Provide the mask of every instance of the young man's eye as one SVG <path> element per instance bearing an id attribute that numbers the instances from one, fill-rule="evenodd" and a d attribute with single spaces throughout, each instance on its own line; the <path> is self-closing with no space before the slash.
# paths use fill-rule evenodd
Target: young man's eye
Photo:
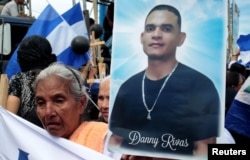
<path id="1" fill-rule="evenodd" d="M 172 25 L 167 24 L 163 24 L 159 26 L 160 30 L 163 32 L 171 32 L 173 29 Z M 158 26 L 154 25 L 150 24 L 152 25 L 146 25 L 145 28 L 146 33 L 147 32 L 151 32 L 155 31 Z"/>
<path id="2" fill-rule="evenodd" d="M 154 25 L 146 25 L 145 28 L 146 33 L 147 32 L 151 32 L 155 30 L 156 28 L 156 26 Z"/>
<path id="3" fill-rule="evenodd" d="M 172 31 L 172 27 L 171 27 L 168 25 L 161 25 L 160 27 L 163 32 L 168 32 Z"/>

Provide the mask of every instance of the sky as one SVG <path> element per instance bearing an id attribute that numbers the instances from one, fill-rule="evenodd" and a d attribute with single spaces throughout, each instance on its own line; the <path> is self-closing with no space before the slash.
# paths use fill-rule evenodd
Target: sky
<path id="1" fill-rule="evenodd" d="M 235 0 L 235 2 L 238 6 L 240 10 L 239 25 L 239 35 L 243 35 L 250 34 L 250 26 L 249 28 L 250 20 L 250 8 L 249 10 L 250 5 L 250 1 L 246 0 Z"/>
<path id="2" fill-rule="evenodd" d="M 93 14 L 92 5 L 93 7 L 92 3 L 88 2 L 84 1 L 86 0 L 31 0 L 31 4 L 32 16 L 36 17 L 36 19 L 39 15 L 48 4 L 51 4 L 58 13 L 61 14 L 63 13 L 72 7 L 73 4 L 76 3 L 80 2 L 81 4 L 82 9 L 84 8 L 83 4 L 85 4 L 85 3 L 82 2 L 86 2 L 86 5 L 86 6 L 90 13 L 90 17 L 94 18 L 93 17 Z"/>

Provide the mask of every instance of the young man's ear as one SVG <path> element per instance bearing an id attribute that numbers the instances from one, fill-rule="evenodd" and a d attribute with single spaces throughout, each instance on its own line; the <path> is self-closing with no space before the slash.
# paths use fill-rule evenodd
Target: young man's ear
<path id="1" fill-rule="evenodd" d="M 185 32 L 181 32 L 179 35 L 179 41 L 178 46 L 181 46 L 184 42 L 186 38 L 186 33 Z"/>
<path id="2" fill-rule="evenodd" d="M 143 43 L 143 38 L 142 38 L 143 36 L 143 32 L 142 32 L 140 37 L 140 41 L 142 45 Z"/>

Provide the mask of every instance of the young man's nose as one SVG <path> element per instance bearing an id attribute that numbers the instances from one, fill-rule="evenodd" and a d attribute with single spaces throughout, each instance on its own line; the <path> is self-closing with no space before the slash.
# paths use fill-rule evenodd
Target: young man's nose
<path id="1" fill-rule="evenodd" d="M 161 36 L 162 32 L 161 28 L 159 27 L 161 26 L 156 26 L 155 30 L 153 31 L 153 35 L 156 36 Z"/>

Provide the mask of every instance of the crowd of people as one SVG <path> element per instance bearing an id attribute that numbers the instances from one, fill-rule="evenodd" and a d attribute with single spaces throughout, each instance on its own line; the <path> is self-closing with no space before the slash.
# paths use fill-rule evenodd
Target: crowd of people
<path id="1" fill-rule="evenodd" d="M 107 147 L 107 138 L 110 115 L 109 104 L 111 80 L 111 76 L 109 75 L 102 79 L 97 87 L 96 100 L 88 100 L 93 97 L 86 90 L 84 77 L 80 71 L 64 64 L 56 62 L 56 57 L 52 52 L 52 47 L 47 39 L 38 35 L 34 35 L 26 38 L 21 42 L 17 52 L 17 56 L 18 62 L 21 68 L 21 72 L 10 78 L 7 103 L 7 109 L 34 124 L 44 129 L 53 136 L 62 137 L 85 146 L 109 156 L 115 159 L 131 160 L 136 159 L 148 159 L 152 160 L 161 158 L 145 157 L 130 155 L 123 155 L 119 153 L 110 152 Z M 173 58 L 170 62 L 170 68 L 166 73 L 161 71 L 165 64 L 156 62 L 157 60 L 148 55 L 149 66 L 144 72 L 139 74 L 140 78 L 144 77 L 145 85 L 152 85 L 154 80 L 160 79 L 162 83 L 171 76 L 171 72 L 176 70 L 180 73 L 182 69 L 195 76 L 206 80 L 207 89 L 211 89 L 214 97 L 203 95 L 207 98 L 204 104 L 205 107 L 212 103 L 215 108 L 211 110 L 211 114 L 217 114 L 218 104 L 219 99 L 214 87 L 209 79 L 186 66 L 178 62 Z M 248 77 L 247 69 L 236 61 L 232 61 L 226 71 L 225 110 L 225 118 L 227 115 L 235 97 Z M 180 24 L 175 22 L 175 17 L 179 18 L 178 13 L 174 8 L 168 9 L 164 9 L 160 8 L 152 10 L 149 14 L 146 23 L 145 31 L 142 35 L 142 42 L 146 44 L 146 39 L 148 35 L 158 29 L 158 26 L 153 26 L 154 20 L 154 13 L 161 12 L 172 18 L 174 26 L 179 31 L 175 33 L 180 37 L 177 45 L 181 45 L 184 42 L 185 34 L 181 32 Z M 207 126 L 202 126 L 195 131 L 197 134 L 201 127 L 209 129 L 201 139 L 198 134 L 191 138 L 195 141 L 188 152 L 193 153 L 194 147 L 199 151 L 197 146 L 204 146 L 203 143 L 215 143 L 213 138 L 218 136 L 216 129 L 212 129 L 207 123 Z M 113 24 L 111 19 L 113 19 L 113 6 L 111 6 L 106 18 L 105 23 L 109 27 L 107 37 L 105 36 L 106 42 L 111 37 L 110 28 L 112 30 Z M 239 133 L 235 133 L 229 130 L 236 143 L 249 142 L 250 136 L 248 137 Z M 131 99 L 121 99 L 120 103 L 117 99 L 115 104 L 120 109 L 114 108 L 118 112 L 127 110 L 126 106 L 121 109 L 123 103 L 133 105 Z M 127 92 L 127 94 L 136 96 L 137 92 L 133 93 L 128 90 L 132 87 L 127 84 L 135 84 L 131 81 L 120 89 Z M 90 116 L 91 111 L 87 110 L 91 103 L 96 103 L 94 107 L 96 116 Z M 145 108 L 143 109 L 149 110 L 147 114 L 141 116 L 154 119 L 154 114 L 151 115 L 151 111 L 144 102 Z M 218 126 L 216 119 L 212 118 L 205 121 L 209 122 L 214 121 L 213 128 Z M 112 117 L 118 121 L 120 115 L 112 113 Z M 131 123 L 135 122 L 133 118 L 139 118 L 130 116 L 122 120 L 131 119 Z M 160 26 L 160 29 L 164 32 L 167 26 Z M 153 73 L 163 73 L 160 77 Z M 164 64 L 159 67 L 155 68 L 156 64 Z M 204 87 L 204 81 L 199 85 Z M 147 48 L 143 48 L 147 55 Z M 112 122 L 111 127 L 117 125 Z M 154 109 L 154 102 L 150 102 L 152 105 Z M 187 132 L 192 130 L 184 128 Z M 158 100 L 157 93 L 154 97 Z M 181 77 L 176 76 L 176 80 Z M 116 133 L 121 135 L 126 132 L 121 133 Z M 235 58 L 235 54 L 231 57 Z M 145 94 L 149 93 L 145 90 Z M 137 87 L 144 87 L 139 85 Z"/>
<path id="2" fill-rule="evenodd" d="M 246 117 L 248 117 L 250 112 L 248 108 L 249 102 L 247 99 L 249 99 L 246 91 L 245 88 L 247 88 L 248 83 L 245 84 L 249 78 L 249 71 L 245 66 L 240 63 L 238 63 L 238 60 L 240 55 L 240 51 L 238 50 L 237 49 L 234 55 L 233 54 L 230 61 L 228 64 L 226 75 L 226 89 L 225 100 L 226 98 L 225 107 L 225 127 L 230 133 L 234 139 L 236 144 L 250 143 L 250 132 L 248 131 L 250 120 Z M 245 103 L 241 103 L 242 100 Z"/>

